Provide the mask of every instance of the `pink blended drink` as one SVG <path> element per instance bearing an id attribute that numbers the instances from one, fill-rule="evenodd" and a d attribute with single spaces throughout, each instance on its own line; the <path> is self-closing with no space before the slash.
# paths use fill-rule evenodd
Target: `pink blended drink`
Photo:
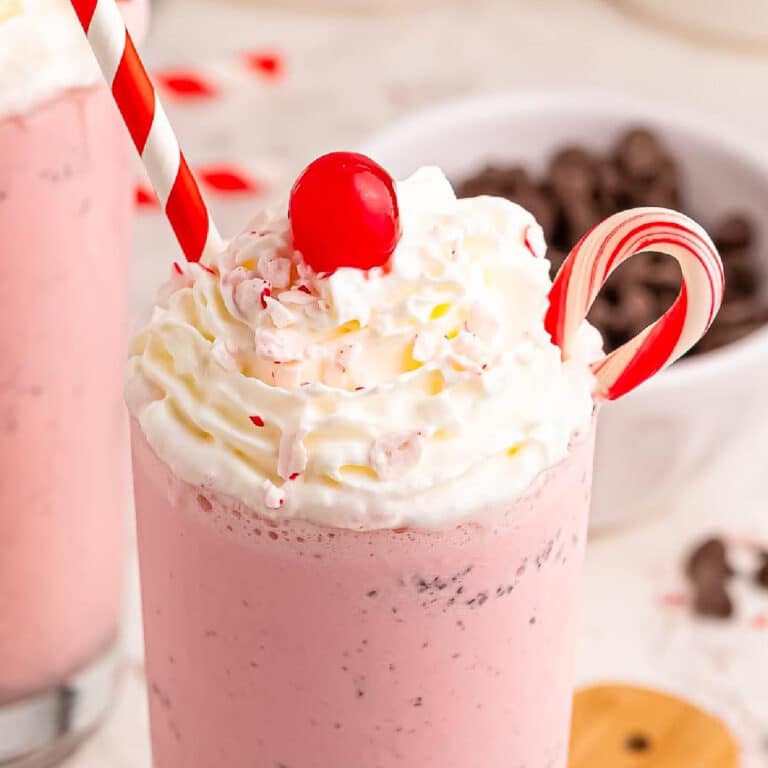
<path id="1" fill-rule="evenodd" d="M 306 170 L 292 192 L 288 218 L 261 215 L 222 253 L 174 273 L 148 325 L 133 342 L 128 379 L 155 768 L 565 768 L 571 698 L 571 664 L 590 491 L 595 395 L 609 399 L 629 390 L 692 344 L 712 320 L 722 293 L 721 265 L 705 233 L 678 213 L 649 209 L 622 214 L 597 227 L 574 251 L 553 288 L 540 227 L 522 207 L 492 197 L 458 200 L 439 169 L 424 169 L 398 185 L 367 158 L 344 153 L 319 159 Z M 684 298 L 651 332 L 604 359 L 598 334 L 583 318 L 605 274 L 641 247 L 668 248 L 683 264 Z"/>
<path id="2" fill-rule="evenodd" d="M 565 765 L 571 698 L 571 663 L 588 511 L 592 442 L 584 439 L 565 462 L 541 476 L 526 495 L 485 511 L 493 526 L 462 525 L 445 530 L 354 531 L 328 528 L 297 521 L 271 523 L 237 503 L 182 482 L 154 455 L 137 429 L 134 450 L 137 490 L 154 758 L 157 768 L 221 766 L 304 766 L 312 768 L 343 766 L 454 768 Z"/>
<path id="3" fill-rule="evenodd" d="M 120 399 L 126 332 L 126 285 L 130 237 L 132 161 L 128 143 L 107 89 L 97 84 L 99 73 L 68 3 L 63 0 L 0 1 L 0 297 L 5 327 L 0 356 L 0 458 L 4 479 L 0 486 L 0 765 L 13 765 L 25 756 L 37 766 L 67 750 L 101 715 L 111 692 L 114 671 L 106 659 L 116 640 L 120 605 L 124 512 L 130 495 L 126 417 Z M 142 28 L 147 7 L 134 0 L 125 9 Z"/>
<path id="4" fill-rule="evenodd" d="M 321 277 L 293 250 L 287 218 L 258 218 L 208 270 L 192 264 L 174 278 L 151 322 L 133 344 L 128 390 L 134 421 L 134 461 L 155 768 L 343 767 L 556 768 L 565 765 L 570 704 L 571 657 L 587 518 L 592 459 L 593 381 L 587 362 L 600 354 L 599 336 L 586 324 L 579 333 L 578 354 L 565 363 L 542 327 L 550 284 L 540 229 L 530 214 L 509 202 L 487 198 L 459 202 L 439 170 L 427 168 L 397 186 L 402 233 L 387 270 L 343 268 Z"/>

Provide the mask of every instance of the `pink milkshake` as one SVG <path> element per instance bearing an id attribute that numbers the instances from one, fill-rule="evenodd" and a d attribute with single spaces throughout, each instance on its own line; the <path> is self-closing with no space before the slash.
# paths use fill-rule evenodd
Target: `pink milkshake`
<path id="1" fill-rule="evenodd" d="M 129 493 L 126 420 L 120 394 L 126 336 L 126 286 L 130 236 L 132 157 L 110 94 L 96 81 L 99 75 L 67 2 L 5 3 L 6 16 L 0 20 L 0 299 L 6 326 L 0 352 L 0 455 L 4 480 L 0 485 L 0 765 L 10 764 L 28 754 L 57 753 L 73 745 L 73 733 L 89 729 L 101 715 L 110 695 L 114 672 L 106 659 L 115 644 L 120 610 L 122 529 Z M 134 1 L 124 6 L 141 28 L 146 8 Z M 88 672 L 96 662 L 100 674 Z"/>
<path id="2" fill-rule="evenodd" d="M 560 768 L 565 764 L 570 702 L 570 667 L 591 480 L 593 381 L 587 362 L 600 354 L 600 337 L 587 324 L 580 330 L 575 357 L 565 363 L 542 327 L 550 281 L 540 227 L 518 206 L 491 198 L 459 201 L 438 169 L 425 169 L 396 187 L 401 236 L 386 268 L 334 268 L 330 261 L 314 267 L 295 249 L 301 218 L 293 201 L 291 218 L 258 217 L 215 263 L 185 266 L 166 288 L 152 321 L 134 342 L 129 369 L 128 399 L 134 415 L 134 463 L 155 768 L 264 767 L 487 768 Z"/>
<path id="3" fill-rule="evenodd" d="M 540 477 L 523 496 L 482 512 L 492 526 L 465 524 L 445 530 L 356 531 L 327 528 L 295 520 L 273 523 L 235 502 L 182 482 L 155 456 L 138 428 L 133 436 L 135 461 L 154 761 L 156 768 L 227 766 L 233 768 L 250 766 L 458 768 L 565 765 L 571 700 L 571 663 L 588 511 L 592 439 L 580 441 L 569 458 Z"/>
<path id="4" fill-rule="evenodd" d="M 507 201 L 487 197 L 459 200 L 438 168 L 425 168 L 398 184 L 368 158 L 339 152 L 310 164 L 291 192 L 289 216 L 261 214 L 222 252 L 176 269 L 150 320 L 132 344 L 128 374 L 154 768 L 565 768 L 571 696 L 571 663 L 590 494 L 595 398 L 620 396 L 693 344 L 711 321 L 722 297 L 721 264 L 705 232 L 678 214 L 647 209 L 612 218 L 585 237 L 552 287 L 541 228 L 527 211 Z M 611 269 L 643 246 L 669 247 L 683 265 L 683 298 L 657 328 L 606 359 L 597 333 L 583 318 L 604 277 L 594 259 L 607 258 Z"/>

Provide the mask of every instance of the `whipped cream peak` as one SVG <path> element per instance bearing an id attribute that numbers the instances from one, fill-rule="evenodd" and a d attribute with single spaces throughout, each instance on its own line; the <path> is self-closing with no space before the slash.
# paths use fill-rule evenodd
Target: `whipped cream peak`
<path id="1" fill-rule="evenodd" d="M 507 200 L 488 197 L 458 200 L 445 176 L 437 168 L 424 168 L 396 186 L 402 233 L 388 265 L 366 271 L 343 266 L 328 276 L 314 275 L 293 246 L 288 217 L 262 212 L 213 261 L 174 268 L 152 320 L 133 342 L 128 385 L 129 405 L 155 451 L 184 480 L 237 499 L 266 517 L 299 517 L 332 526 L 360 529 L 445 526 L 479 515 L 484 508 L 522 493 L 540 472 L 564 458 L 575 434 L 589 430 L 593 412 L 591 362 L 601 354 L 600 335 L 585 322 L 570 359 L 564 362 L 543 327 L 551 283 L 543 235 L 531 214 Z"/>
<path id="2" fill-rule="evenodd" d="M 0 117 L 8 115 L 21 115 L 69 88 L 89 87 L 101 80 L 100 70 L 69 0 L 0 0 Z M 147 0 L 120 0 L 119 5 L 137 41 L 143 37 L 147 20 Z"/>

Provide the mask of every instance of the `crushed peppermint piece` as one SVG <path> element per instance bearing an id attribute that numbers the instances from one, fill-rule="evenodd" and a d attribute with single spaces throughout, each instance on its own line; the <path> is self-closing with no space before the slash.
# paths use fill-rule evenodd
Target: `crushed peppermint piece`
<path id="1" fill-rule="evenodd" d="M 295 316 L 288 308 L 278 301 L 266 295 L 265 299 L 266 311 L 271 321 L 276 328 L 284 328 L 292 325 L 295 321 Z"/>
<path id="2" fill-rule="evenodd" d="M 323 299 L 319 299 L 306 306 L 305 311 L 308 317 L 319 325 L 326 322 L 331 308 L 328 302 Z"/>
<path id="3" fill-rule="evenodd" d="M 303 284 L 298 286 L 297 290 L 302 291 L 303 293 L 310 294 L 311 296 L 311 291 L 309 287 Z"/>
<path id="4" fill-rule="evenodd" d="M 398 479 L 416 466 L 421 456 L 422 447 L 420 432 L 409 431 L 392 433 L 379 438 L 373 442 L 370 451 L 370 458 L 371 466 L 380 478 L 384 480 Z"/>
<path id="5" fill-rule="evenodd" d="M 344 373 L 353 373 L 353 369 L 358 361 L 360 356 L 360 344 L 342 344 L 336 352 L 335 358 L 336 362 Z"/>
<path id="6" fill-rule="evenodd" d="M 285 497 L 281 489 L 268 480 L 264 480 L 264 487 L 265 494 L 264 498 L 265 506 L 270 509 L 277 509 L 283 506 L 285 502 Z"/>
<path id="7" fill-rule="evenodd" d="M 500 323 L 496 314 L 485 305 L 480 302 L 474 302 L 469 311 L 466 324 L 469 332 L 486 341 L 493 339 L 500 329 Z"/>
<path id="8" fill-rule="evenodd" d="M 247 322 L 254 322 L 263 309 L 263 302 L 262 298 L 266 282 L 255 276 L 241 265 L 228 273 L 222 282 L 222 297 L 228 310 L 234 315 L 243 319 Z"/>
<path id="9" fill-rule="evenodd" d="M 256 331 L 255 338 L 255 347 L 257 356 L 273 363 L 283 363 L 300 361 L 303 356 L 303 346 L 301 337 L 291 329 L 272 330 L 261 328 Z"/>
<path id="10" fill-rule="evenodd" d="M 295 472 L 291 474 L 288 479 L 292 481 L 296 479 L 300 476 L 300 473 L 299 472 Z"/>
<path id="11" fill-rule="evenodd" d="M 271 287 L 269 283 L 265 281 L 265 284 L 261 287 L 260 297 L 262 309 L 267 309 L 267 297 L 271 297 Z"/>
<path id="12" fill-rule="evenodd" d="M 264 427 L 265 423 L 261 417 L 257 415 L 253 415 L 249 417 L 251 422 L 256 426 L 259 427 Z"/>
<path id="13" fill-rule="evenodd" d="M 293 390 L 299 388 L 302 368 L 299 363 L 294 362 L 285 364 L 277 363 L 274 364 L 270 373 L 270 379 L 272 384 L 277 387 L 288 390 Z"/>
<path id="14" fill-rule="evenodd" d="M 412 355 L 413 359 L 419 362 L 426 362 L 435 358 L 438 354 L 442 345 L 443 337 L 438 334 L 427 332 L 420 332 L 415 337 L 413 346 Z"/>
<path id="15" fill-rule="evenodd" d="M 284 479 L 290 479 L 291 475 L 303 472 L 307 465 L 308 456 L 307 451 L 303 443 L 303 439 L 307 433 L 307 429 L 300 429 L 293 432 L 284 432 L 281 436 L 278 452 L 277 474 Z"/>
<path id="16" fill-rule="evenodd" d="M 544 258 L 546 254 L 546 243 L 542 227 L 537 223 L 527 225 L 524 232 L 524 245 L 534 258 Z"/>
<path id="17" fill-rule="evenodd" d="M 314 299 L 308 290 L 304 292 L 301 288 L 294 290 L 290 290 L 281 292 L 278 297 L 279 301 L 287 304 L 304 305 L 312 303 Z"/>
<path id="18" fill-rule="evenodd" d="M 482 345 L 476 336 L 466 331 L 462 330 L 451 343 L 452 352 L 460 358 L 456 361 L 465 366 L 468 362 L 481 366 L 485 361 L 485 351 Z"/>
<path id="19" fill-rule="evenodd" d="M 289 259 L 283 257 L 279 257 L 273 253 L 265 253 L 259 256 L 257 263 L 258 270 L 262 277 L 266 280 L 274 287 L 278 289 L 282 289 L 287 288 L 290 282 L 291 272 L 291 263 Z"/>
<path id="20" fill-rule="evenodd" d="M 533 341 L 528 339 L 520 343 L 514 352 L 515 361 L 520 365 L 526 366 L 530 364 L 534 359 L 537 353 L 537 348 Z"/>
<path id="21" fill-rule="evenodd" d="M 326 385 L 340 389 L 347 388 L 349 384 L 348 381 L 349 377 L 356 378 L 357 369 L 357 365 L 360 355 L 360 346 L 357 344 L 343 344 L 336 351 L 332 359 L 326 360 L 323 369 L 323 380 Z"/>
<path id="22" fill-rule="evenodd" d="M 179 263 L 174 261 L 173 264 L 173 268 L 175 272 L 179 275 L 183 275 L 184 273 L 183 269 Z"/>

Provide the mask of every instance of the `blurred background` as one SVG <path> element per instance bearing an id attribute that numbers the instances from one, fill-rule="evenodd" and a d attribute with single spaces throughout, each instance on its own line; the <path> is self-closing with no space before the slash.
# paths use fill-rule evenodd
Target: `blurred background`
<path id="1" fill-rule="evenodd" d="M 745 768 L 768 766 L 768 504 L 765 493 L 768 355 L 765 276 L 768 263 L 762 230 L 768 198 L 768 118 L 761 96 L 768 78 L 768 3 L 751 0 L 423 0 L 154 0 L 152 29 L 144 49 L 190 162 L 199 173 L 222 231 L 231 236 L 262 206 L 281 204 L 298 170 L 323 151 L 364 147 L 399 175 L 424 162 L 439 162 L 466 192 L 504 194 L 519 200 L 545 219 L 556 263 L 578 233 L 613 208 L 636 204 L 670 204 L 693 214 L 712 230 L 735 278 L 728 318 L 713 346 L 687 361 L 606 417 L 598 457 L 596 514 L 587 572 L 586 603 L 577 661 L 578 682 L 627 681 L 666 688 L 717 713 L 738 737 Z M 134 576 L 128 610 L 129 667 L 121 698 L 108 726 L 69 763 L 69 768 L 142 768 L 149 764 L 137 590 Z M 134 320 L 147 308 L 177 253 L 172 236 L 137 166 L 138 221 L 131 297 Z M 660 312 L 676 279 L 651 266 L 642 274 L 623 276 L 607 298 L 624 324 L 603 329 L 612 344 Z M 731 573 L 707 593 L 689 562 L 700 543 L 714 538 L 707 551 L 725 552 Z M 441 104 L 479 98 L 474 102 L 391 127 L 403 117 Z M 623 437 L 623 452 L 612 448 Z"/>

